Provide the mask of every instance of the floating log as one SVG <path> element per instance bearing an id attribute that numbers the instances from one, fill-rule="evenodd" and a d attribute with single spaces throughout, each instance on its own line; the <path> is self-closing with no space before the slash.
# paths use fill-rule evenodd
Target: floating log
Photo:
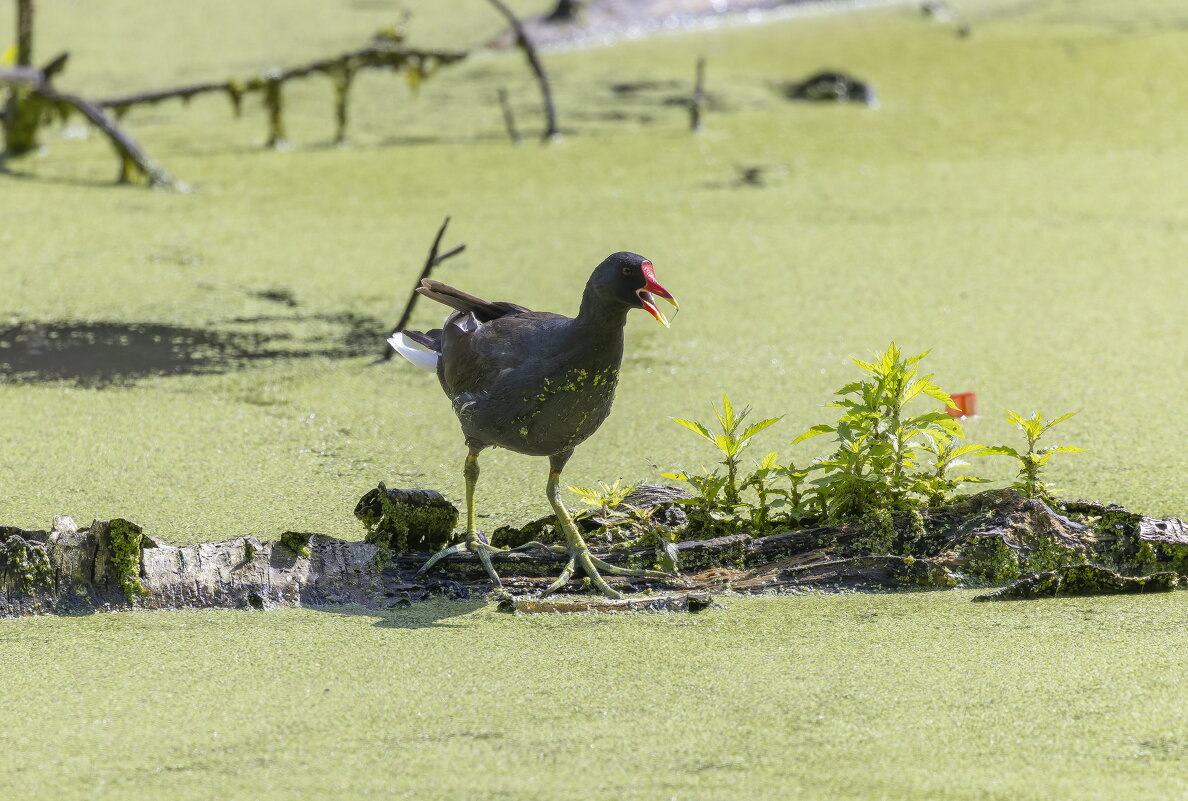
<path id="1" fill-rule="evenodd" d="M 1188 574 L 1188 532 L 1180 519 L 1155 519 L 1120 508 L 1079 501 L 1065 504 L 1062 512 L 1010 490 L 997 490 L 967 497 L 924 513 L 923 530 L 899 540 L 892 555 L 869 552 L 869 534 L 858 527 L 816 527 L 756 537 L 745 533 L 675 544 L 682 575 L 675 585 L 649 579 L 610 577 L 611 583 L 629 594 L 655 590 L 769 592 L 982 586 L 1056 571 L 1061 595 L 1070 591 L 1074 580 L 1104 568 L 1115 571 L 1119 587 L 1172 588 L 1178 574 Z M 455 598 L 482 597 L 493 589 L 477 557 L 463 553 L 444 559 L 425 576 L 416 575 L 430 553 L 415 551 L 397 552 L 391 532 L 386 542 L 351 542 L 315 533 L 287 532 L 271 542 L 244 535 L 217 542 L 178 547 L 163 543 L 128 520 L 97 521 L 82 530 L 68 517 L 59 516 L 47 532 L 0 526 L 0 616 L 141 608 L 149 609 L 195 607 L 266 608 L 274 606 L 348 604 L 379 608 L 401 605 L 439 595 Z M 565 557 L 542 547 L 528 546 L 492 556 L 507 591 L 524 596 L 546 588 L 560 571 Z M 365 518 L 394 517 L 383 504 L 436 510 L 434 515 L 456 516 L 456 509 L 420 490 L 394 490 L 381 487 L 368 493 L 360 503 Z M 597 548 L 599 557 L 614 565 L 650 567 L 656 558 L 653 548 L 629 549 Z M 1052 578 L 1029 579 L 1032 595 L 1048 591 Z M 409 543 L 425 533 L 413 527 L 404 533 Z M 580 575 L 565 589 L 581 591 Z M 1141 586 L 1130 580 L 1157 575 Z M 1072 570 L 1088 564 L 1094 571 Z"/>

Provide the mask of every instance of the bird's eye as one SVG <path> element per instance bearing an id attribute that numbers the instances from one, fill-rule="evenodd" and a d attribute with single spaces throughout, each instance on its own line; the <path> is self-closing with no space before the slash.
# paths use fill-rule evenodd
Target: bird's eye
<path id="1" fill-rule="evenodd" d="M 634 268 L 629 266 L 622 267 L 622 274 L 628 276 L 634 273 Z"/>

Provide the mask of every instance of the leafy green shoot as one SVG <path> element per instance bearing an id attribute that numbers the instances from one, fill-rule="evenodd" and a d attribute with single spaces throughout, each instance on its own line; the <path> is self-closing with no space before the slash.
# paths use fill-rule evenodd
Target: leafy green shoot
<path id="1" fill-rule="evenodd" d="M 990 455 L 985 446 L 974 443 L 964 443 L 960 437 L 950 436 L 945 432 L 928 431 L 919 447 L 933 457 L 933 465 L 931 471 L 918 477 L 916 490 L 926 501 L 929 506 L 940 506 L 954 495 L 961 485 L 972 483 L 987 483 L 987 479 L 967 474 L 949 475 L 948 471 L 954 468 L 971 466 L 970 462 L 964 461 L 964 457 Z"/>
<path id="2" fill-rule="evenodd" d="M 794 440 L 794 444 L 819 435 L 833 434 L 836 448 L 832 455 L 813 464 L 811 468 L 824 474 L 813 481 L 812 499 L 831 523 L 855 520 L 875 510 L 905 510 L 917 507 L 919 495 L 936 496 L 936 488 L 920 484 L 922 469 L 919 451 L 937 452 L 927 443 L 941 441 L 949 442 L 964 435 L 960 424 L 941 409 L 909 414 L 908 404 L 925 395 L 955 409 L 951 397 L 934 382 L 931 374 L 921 375 L 917 366 L 929 351 L 907 358 L 894 342 L 883 353 L 876 353 L 872 361 L 852 360 L 866 375 L 866 379 L 846 384 L 835 393 L 840 398 L 826 406 L 844 409 L 838 423 L 814 425 Z"/>
<path id="3" fill-rule="evenodd" d="M 724 493 L 726 503 L 732 505 L 739 503 L 741 487 L 737 476 L 742 455 L 750 445 L 753 436 L 779 421 L 783 417 L 769 418 L 744 427 L 744 423 L 751 411 L 749 407 L 736 412 L 728 396 L 723 394 L 721 410 L 711 404 L 720 430 L 712 432 L 700 422 L 677 418 L 673 420 L 714 445 L 724 457 L 722 463 L 727 469 L 726 482 L 721 489 Z"/>
<path id="4" fill-rule="evenodd" d="M 616 479 L 612 485 L 598 480 L 598 487 L 587 487 L 569 486 L 570 490 L 578 495 L 581 502 L 591 508 L 586 510 L 601 527 L 608 540 L 613 539 L 616 532 L 621 529 L 633 527 L 633 516 L 629 507 L 623 507 L 625 499 L 637 488 L 633 485 L 624 485 L 621 479 Z"/>
<path id="5" fill-rule="evenodd" d="M 1053 486 L 1042 480 L 1043 468 L 1052 456 L 1058 453 L 1085 452 L 1084 448 L 1068 446 L 1038 448 L 1038 443 L 1042 436 L 1054 426 L 1074 416 L 1076 412 L 1066 414 L 1051 420 L 1045 420 L 1042 414 L 1037 412 L 1026 418 L 1016 412 L 1004 410 L 1007 421 L 1023 432 L 1027 441 L 1027 451 L 1021 452 L 1008 446 L 1000 445 L 986 448 L 983 453 L 987 455 L 1003 455 L 1016 459 L 1019 465 L 1019 471 L 1012 488 L 1018 489 L 1030 498 L 1052 501 L 1056 491 Z"/>

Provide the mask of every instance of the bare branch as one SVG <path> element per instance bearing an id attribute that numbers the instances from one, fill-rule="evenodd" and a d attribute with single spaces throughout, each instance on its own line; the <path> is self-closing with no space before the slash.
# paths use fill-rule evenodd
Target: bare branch
<path id="1" fill-rule="evenodd" d="M 548 79 L 535 47 L 520 21 L 508 7 L 500 0 L 488 0 L 492 5 L 507 19 L 515 34 L 518 45 L 523 50 L 540 87 L 546 118 L 546 129 L 542 138 L 547 141 L 557 137 L 559 133 L 554 105 Z"/>
<path id="2" fill-rule="evenodd" d="M 430 276 L 434 268 L 448 259 L 460 254 L 465 250 L 466 245 L 460 245 L 439 256 L 439 248 L 451 218 L 447 216 L 444 220 L 436 235 L 421 273 L 414 286 L 413 290 L 398 322 L 391 331 L 390 335 L 404 330 L 410 320 L 415 303 L 420 296 L 416 291 L 422 281 Z M 386 347 L 380 361 L 389 361 L 396 352 L 391 348 Z"/>
<path id="3" fill-rule="evenodd" d="M 498 92 L 498 97 L 501 107 L 506 128 L 511 142 L 518 145 L 521 141 L 521 137 L 516 127 L 514 115 L 513 111 L 511 107 L 506 89 L 500 88 Z"/>
<path id="4" fill-rule="evenodd" d="M 58 107 L 66 106 L 80 112 L 109 139 L 120 160 L 120 170 L 117 179 L 118 183 L 129 183 L 135 175 L 139 175 L 152 187 L 171 188 L 175 185 L 172 177 L 151 159 L 136 140 L 124 131 L 95 103 L 75 95 L 60 93 L 48 87 L 35 90 L 34 95 Z"/>
<path id="5" fill-rule="evenodd" d="M 705 98 L 704 88 L 705 58 L 701 56 L 697 62 L 694 92 L 690 105 L 690 124 L 692 132 L 701 132 L 703 128 L 702 116 Z"/>

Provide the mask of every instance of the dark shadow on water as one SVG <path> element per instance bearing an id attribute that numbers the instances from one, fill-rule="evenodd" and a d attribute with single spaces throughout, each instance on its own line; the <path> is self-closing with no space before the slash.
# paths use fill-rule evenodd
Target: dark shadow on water
<path id="1" fill-rule="evenodd" d="M 486 602 L 474 600 L 453 600 L 435 599 L 430 601 L 413 603 L 386 609 L 372 609 L 356 606 L 322 607 L 306 607 L 313 610 L 345 617 L 363 617 L 375 619 L 373 626 L 381 628 L 406 629 L 441 628 L 462 628 L 459 624 L 445 622 L 455 617 L 466 615 L 490 605 Z"/>
<path id="2" fill-rule="evenodd" d="M 100 387 L 116 385 L 151 376 L 222 373 L 269 360 L 312 358 L 351 358 L 378 352 L 387 326 L 376 319 L 350 313 L 311 315 L 276 315 L 239 318 L 208 328 L 192 328 L 152 323 L 81 322 L 65 320 L 40 322 L 28 321 L 0 331 L 0 380 L 16 383 L 71 381 L 83 386 Z"/>

